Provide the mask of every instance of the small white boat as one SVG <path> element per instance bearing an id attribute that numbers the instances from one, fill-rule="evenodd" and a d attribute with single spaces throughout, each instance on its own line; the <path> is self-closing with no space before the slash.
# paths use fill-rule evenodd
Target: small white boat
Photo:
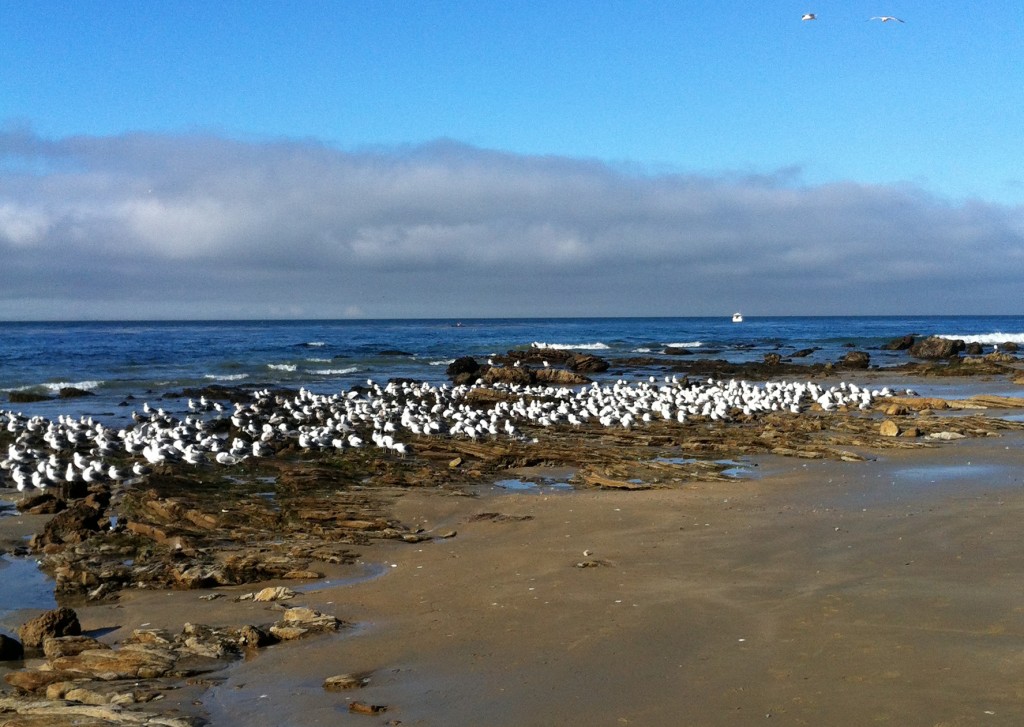
<path id="1" fill-rule="evenodd" d="M 735 323 L 739 323 L 743 322 L 743 317 L 741 313 L 737 312 L 732 315 L 732 322 Z"/>

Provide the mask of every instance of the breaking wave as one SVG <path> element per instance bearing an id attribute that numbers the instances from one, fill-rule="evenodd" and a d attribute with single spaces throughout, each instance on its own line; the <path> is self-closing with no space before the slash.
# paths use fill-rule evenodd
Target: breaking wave
<path id="1" fill-rule="evenodd" d="M 313 375 L 329 376 L 350 374 L 359 371 L 358 367 L 354 366 L 341 369 L 314 369 L 307 371 Z"/>
<path id="2" fill-rule="evenodd" d="M 608 345 L 600 342 L 592 343 L 570 344 L 536 342 L 532 342 L 531 347 L 537 349 L 564 350 L 605 350 L 610 348 Z"/>
<path id="3" fill-rule="evenodd" d="M 970 335 L 950 334 L 936 334 L 941 338 L 955 340 L 962 340 L 966 343 L 995 344 L 999 344 L 1009 342 L 1020 344 L 1024 344 L 1024 333 L 996 333 Z"/>

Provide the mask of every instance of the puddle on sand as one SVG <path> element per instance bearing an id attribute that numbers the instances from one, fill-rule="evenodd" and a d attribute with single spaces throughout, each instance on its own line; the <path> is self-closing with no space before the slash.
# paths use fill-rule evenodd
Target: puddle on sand
<path id="1" fill-rule="evenodd" d="M 653 461 L 660 464 L 682 465 L 693 464 L 699 461 L 695 458 L 681 457 L 656 457 Z"/>
<path id="2" fill-rule="evenodd" d="M 752 468 L 757 466 L 749 463 L 731 460 L 717 460 L 716 464 L 725 466 L 727 468 L 721 471 L 722 475 L 736 479 L 744 479 L 756 477 L 756 473 Z"/>
<path id="3" fill-rule="evenodd" d="M 726 468 L 720 472 L 724 476 L 736 479 L 744 479 L 754 477 L 757 473 L 752 469 L 758 465 L 746 462 L 724 459 L 713 462 Z M 658 457 L 653 460 L 654 463 L 682 466 L 700 463 L 702 460 L 690 457 Z"/>
<path id="4" fill-rule="evenodd" d="M 54 595 L 54 581 L 40 570 L 36 561 L 32 558 L 3 555 L 0 559 L 0 582 L 4 583 L 0 591 L 0 631 L 16 633 L 17 629 L 27 618 L 22 612 L 28 610 L 48 610 L 58 607 Z"/>
<path id="5" fill-rule="evenodd" d="M 384 575 L 389 571 L 389 566 L 383 563 L 373 563 L 361 562 L 356 565 L 356 572 L 349 576 L 326 579 L 321 579 L 297 585 L 290 585 L 291 589 L 299 593 L 305 593 L 323 590 L 331 588 L 350 586 L 371 581 Z"/>
<path id="6" fill-rule="evenodd" d="M 545 479 L 539 482 L 517 479 L 505 479 L 494 482 L 493 486 L 504 490 L 527 493 L 538 493 L 570 492 L 574 489 L 570 483 L 551 479 Z"/>
<path id="7" fill-rule="evenodd" d="M 968 462 L 960 464 L 948 464 L 933 466 L 907 467 L 893 470 L 893 480 L 908 479 L 917 482 L 937 483 L 943 481 L 958 479 L 964 479 L 981 476 L 989 477 L 1007 468 L 999 465 L 985 464 L 974 464 Z"/>

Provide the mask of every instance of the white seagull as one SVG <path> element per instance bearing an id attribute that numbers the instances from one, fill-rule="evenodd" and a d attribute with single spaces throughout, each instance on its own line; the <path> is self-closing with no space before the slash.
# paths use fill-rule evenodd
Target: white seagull
<path id="1" fill-rule="evenodd" d="M 891 21 L 895 21 L 901 23 L 906 22 L 894 16 L 875 16 L 869 19 L 872 20 L 879 20 L 884 23 Z"/>
<path id="2" fill-rule="evenodd" d="M 801 18 L 802 21 L 810 21 L 815 20 L 817 19 L 815 14 L 813 13 L 805 13 Z"/>

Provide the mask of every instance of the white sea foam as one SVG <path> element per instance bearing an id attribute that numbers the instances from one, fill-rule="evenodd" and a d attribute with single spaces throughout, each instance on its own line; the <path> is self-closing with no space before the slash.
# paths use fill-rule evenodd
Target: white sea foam
<path id="1" fill-rule="evenodd" d="M 701 341 L 692 341 L 688 342 L 667 343 L 665 347 L 680 348 L 693 348 L 700 347 L 703 345 Z"/>
<path id="2" fill-rule="evenodd" d="M 350 374 L 359 371 L 358 367 L 355 366 L 341 369 L 314 369 L 307 371 L 310 373 L 316 375 L 329 376 Z"/>
<path id="3" fill-rule="evenodd" d="M 428 365 L 435 366 L 445 366 L 449 365 L 457 359 L 447 359 L 443 360 L 430 361 Z"/>
<path id="4" fill-rule="evenodd" d="M 653 350 L 651 348 L 643 347 L 641 348 L 637 348 L 632 350 L 633 353 L 649 353 Z"/>
<path id="5" fill-rule="evenodd" d="M 53 382 L 40 384 L 42 387 L 51 391 L 56 392 L 64 388 L 74 388 L 84 390 L 92 390 L 97 388 L 103 383 L 102 381 L 88 380 L 77 382 Z M 36 388 L 34 387 L 25 387 L 28 388 Z"/>
<path id="6" fill-rule="evenodd" d="M 538 349 L 563 350 L 604 350 L 610 347 L 602 342 L 591 343 L 571 344 L 536 342 L 532 342 L 532 347 Z"/>
<path id="7" fill-rule="evenodd" d="M 304 362 L 311 363 L 328 363 L 333 359 L 325 358 L 307 358 Z"/>
<path id="8" fill-rule="evenodd" d="M 997 332 L 993 333 L 971 335 L 951 334 L 938 334 L 938 337 L 953 340 L 962 340 L 966 343 L 995 344 L 999 344 L 1007 342 L 1013 342 L 1019 344 L 1024 344 L 1024 333 L 1006 333 Z"/>
<path id="9" fill-rule="evenodd" d="M 248 378 L 250 374 L 242 373 L 236 374 L 227 374 L 223 375 L 215 374 L 205 374 L 203 378 L 211 380 L 231 381 L 242 380 Z"/>
<path id="10" fill-rule="evenodd" d="M 309 347 L 323 347 L 327 345 L 326 342 L 320 341 L 313 341 L 311 342 L 307 342 L 305 345 Z"/>
<path id="11" fill-rule="evenodd" d="M 269 364 L 266 366 L 270 369 L 289 372 L 293 372 L 297 370 L 297 365 L 293 364 Z"/>

